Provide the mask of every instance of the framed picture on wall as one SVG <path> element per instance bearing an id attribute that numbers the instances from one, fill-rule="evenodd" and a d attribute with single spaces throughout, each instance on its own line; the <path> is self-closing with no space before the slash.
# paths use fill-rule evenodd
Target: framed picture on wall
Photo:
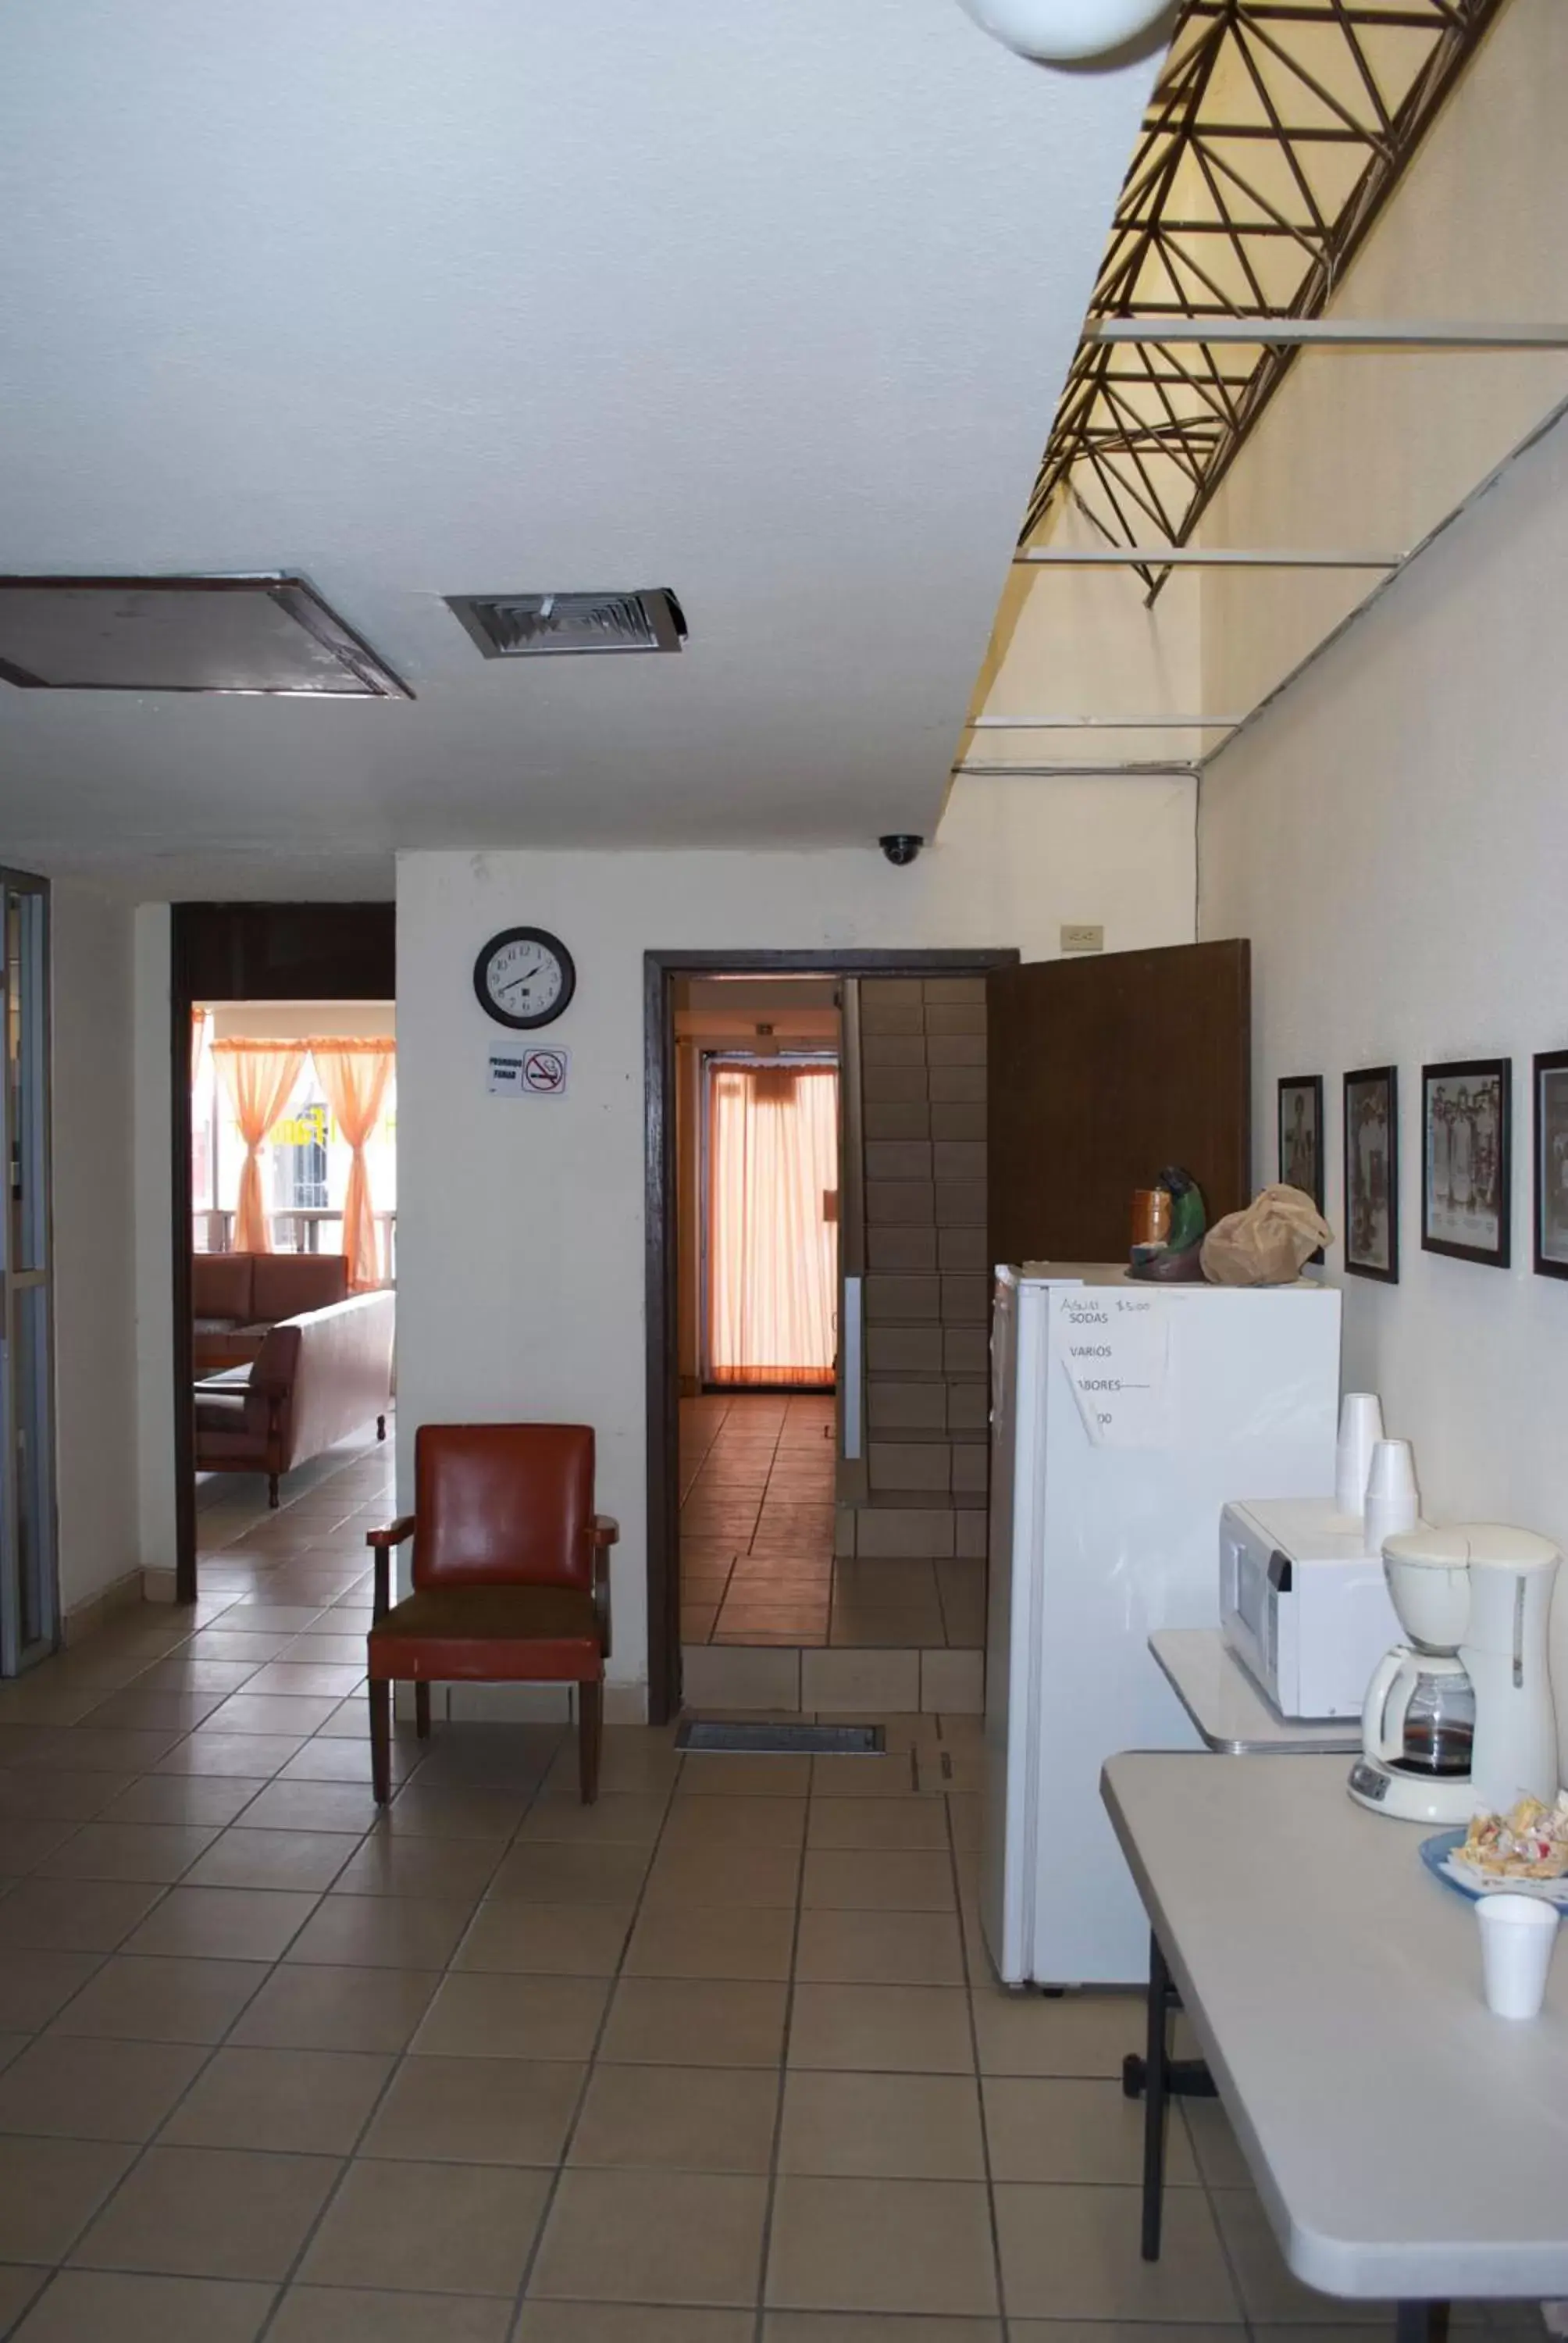
<path id="1" fill-rule="evenodd" d="M 1534 1160 L 1534 1270 L 1541 1274 L 1568 1279 L 1568 1051 L 1536 1055 L 1533 1061 L 1535 1153 Z"/>
<path id="2" fill-rule="evenodd" d="M 1278 1084 L 1278 1179 L 1309 1194 L 1321 1213 L 1324 1204 L 1323 1118 L 1323 1084 L 1322 1076 L 1282 1078 Z M 1308 1257 L 1312 1263 L 1321 1263 L 1324 1256 L 1321 1249 Z"/>
<path id="3" fill-rule="evenodd" d="M 1346 1272 L 1391 1283 L 1399 1282 L 1397 1068 L 1386 1066 L 1347 1072 L 1343 1080 L 1344 1238 Z"/>
<path id="4" fill-rule="evenodd" d="M 1510 1263 L 1510 1060 L 1495 1059 L 1427 1065 L 1422 1070 L 1423 1158 L 1422 1242 L 1424 1250 L 1503 1268 Z"/>

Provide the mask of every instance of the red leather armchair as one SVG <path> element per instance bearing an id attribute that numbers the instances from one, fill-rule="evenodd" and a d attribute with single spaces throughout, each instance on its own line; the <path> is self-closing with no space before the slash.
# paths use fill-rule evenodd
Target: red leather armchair
<path id="1" fill-rule="evenodd" d="M 416 1433 L 415 1513 L 367 1535 L 375 1558 L 374 1607 L 367 1664 L 374 1795 L 383 1804 L 390 1795 L 391 1684 L 414 1681 L 417 1732 L 428 1735 L 431 1682 L 568 1682 L 578 1686 L 580 1785 L 585 1805 L 597 1798 L 604 1665 L 610 1648 L 608 1550 L 619 1538 L 616 1522 L 593 1511 L 595 1436 L 590 1427 L 567 1424 L 424 1425 Z M 388 1604 L 391 1550 L 412 1535 L 412 1593 L 394 1606 Z"/>

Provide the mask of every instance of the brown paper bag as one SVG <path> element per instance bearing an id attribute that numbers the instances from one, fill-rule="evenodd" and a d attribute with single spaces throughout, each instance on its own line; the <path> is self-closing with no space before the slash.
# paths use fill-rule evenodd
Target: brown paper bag
<path id="1" fill-rule="evenodd" d="M 1269 1285 L 1293 1282 L 1310 1255 L 1333 1240 L 1333 1232 L 1307 1193 L 1292 1186 L 1275 1184 L 1263 1189 L 1247 1209 L 1223 1217 L 1206 1235 L 1201 1249 L 1201 1268 L 1208 1282 L 1225 1286 Z"/>

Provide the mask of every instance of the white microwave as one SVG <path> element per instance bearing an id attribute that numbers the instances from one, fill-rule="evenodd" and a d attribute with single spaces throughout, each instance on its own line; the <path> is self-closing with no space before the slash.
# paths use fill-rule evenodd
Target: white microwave
<path id="1" fill-rule="evenodd" d="M 1331 1500 L 1231 1502 L 1222 1508 L 1220 1534 L 1220 1604 L 1222 1632 L 1231 1649 L 1282 1716 L 1295 1721 L 1360 1717 L 1368 1684 L 1379 1659 L 1403 1634 L 1387 1589 L 1381 1554 L 1367 1552 L 1362 1522 L 1336 1512 Z"/>

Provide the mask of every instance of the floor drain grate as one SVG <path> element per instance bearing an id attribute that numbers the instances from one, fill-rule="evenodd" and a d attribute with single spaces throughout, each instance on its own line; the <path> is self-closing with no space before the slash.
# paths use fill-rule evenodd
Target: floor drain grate
<path id="1" fill-rule="evenodd" d="M 879 1725 L 723 1722 L 688 1719 L 679 1725 L 675 1746 L 685 1754 L 815 1755 L 871 1755 L 884 1752 L 884 1728 Z"/>

